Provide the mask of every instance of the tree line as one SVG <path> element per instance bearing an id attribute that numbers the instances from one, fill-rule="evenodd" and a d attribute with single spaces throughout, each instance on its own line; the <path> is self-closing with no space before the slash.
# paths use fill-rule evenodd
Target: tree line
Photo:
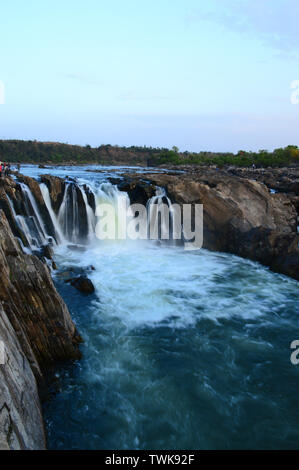
<path id="1" fill-rule="evenodd" d="M 147 165 L 151 166 L 168 165 L 215 165 L 219 167 L 230 165 L 248 167 L 253 165 L 257 167 L 278 166 L 290 165 L 299 163 L 299 148 L 293 144 L 283 148 L 278 148 L 271 152 L 267 150 L 261 150 L 254 152 L 241 150 L 236 153 L 226 152 L 212 152 L 204 151 L 196 153 L 192 152 L 180 152 L 175 145 L 172 149 L 141 146 L 122 147 L 115 145 L 102 145 L 98 147 L 72 145 L 64 143 L 12 140 L 0 140 L 0 161 L 16 163 L 61 164 L 67 163 L 78 164 L 103 164 L 112 165 L 118 163 L 132 165 Z"/>

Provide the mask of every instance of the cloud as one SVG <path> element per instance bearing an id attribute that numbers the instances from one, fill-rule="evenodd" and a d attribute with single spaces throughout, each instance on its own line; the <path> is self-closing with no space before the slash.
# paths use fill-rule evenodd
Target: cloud
<path id="1" fill-rule="evenodd" d="M 299 30 L 298 26 L 299 12 L 299 0 L 209 0 L 208 5 L 203 3 L 197 8 L 188 13 L 186 19 L 189 24 L 196 22 L 211 22 L 217 24 L 221 27 L 240 34 L 245 34 L 258 39 L 274 49 L 278 55 L 287 55 L 296 59 L 299 46 Z"/>

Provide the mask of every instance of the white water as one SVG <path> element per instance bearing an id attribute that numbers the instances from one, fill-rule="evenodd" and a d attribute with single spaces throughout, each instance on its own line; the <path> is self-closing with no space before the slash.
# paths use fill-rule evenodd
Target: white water
<path id="1" fill-rule="evenodd" d="M 17 215 L 12 201 L 8 195 L 6 195 L 7 199 L 8 200 L 15 219 L 19 228 L 22 232 L 29 246 L 30 250 L 36 249 L 38 245 L 38 241 L 34 238 L 31 235 L 31 231 L 27 223 L 26 217 L 21 215 Z M 26 246 L 25 248 L 22 241 L 21 245 L 23 249 L 26 254 L 28 252 Z"/>
<path id="2" fill-rule="evenodd" d="M 55 228 L 56 236 L 58 243 L 64 243 L 65 239 L 55 213 L 52 207 L 49 191 L 49 190 L 45 183 L 41 183 L 40 186 L 41 192 L 43 196 L 44 200 L 50 216 L 54 227 Z"/>
<path id="3" fill-rule="evenodd" d="M 88 227 L 87 240 L 89 243 L 94 239 L 95 234 L 96 218 L 92 208 L 89 204 L 87 198 L 87 196 L 85 192 L 82 188 L 80 188 L 85 205 L 86 208 L 87 218 Z"/>
<path id="4" fill-rule="evenodd" d="M 84 339 L 82 360 L 72 367 L 61 368 L 58 375 L 59 391 L 44 405 L 49 447 L 53 449 L 181 449 L 298 448 L 299 399 L 298 395 L 299 369 L 290 363 L 290 344 L 298 335 L 298 282 L 274 273 L 256 263 L 227 254 L 185 250 L 181 247 L 158 245 L 152 241 L 101 241 L 94 236 L 81 254 L 62 243 L 56 248 L 56 261 L 60 271 L 73 267 L 87 268 L 91 265 L 96 269 L 87 273 L 96 289 L 95 296 L 85 297 L 56 276 L 56 282 Z M 109 183 L 90 182 L 98 202 L 111 202 L 115 208 L 115 225 L 122 230 L 123 218 L 118 208 L 127 203 L 127 196 Z M 62 230 L 58 220 L 51 214 L 56 230 Z M 157 203 L 162 203 L 163 192 L 155 196 Z"/>
<path id="5" fill-rule="evenodd" d="M 27 196 L 27 197 L 31 204 L 32 208 L 34 212 L 34 216 L 33 217 L 35 221 L 35 225 L 39 236 L 39 239 L 40 243 L 45 244 L 48 242 L 49 237 L 46 232 L 46 229 L 41 216 L 38 209 L 36 202 L 29 187 L 26 184 L 22 183 L 19 185 L 21 185 L 22 191 L 25 197 Z M 31 217 L 31 216 L 28 209 L 27 217 Z M 27 204 L 25 204 L 25 207 L 27 207 Z"/>

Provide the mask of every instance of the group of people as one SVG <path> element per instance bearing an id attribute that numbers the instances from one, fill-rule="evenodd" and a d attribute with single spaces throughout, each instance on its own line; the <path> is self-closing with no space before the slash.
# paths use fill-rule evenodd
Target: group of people
<path id="1" fill-rule="evenodd" d="M 10 168 L 10 163 L 2 162 L 0 162 L 0 176 L 1 178 L 4 174 L 4 176 L 8 176 L 10 174 L 11 166 Z"/>

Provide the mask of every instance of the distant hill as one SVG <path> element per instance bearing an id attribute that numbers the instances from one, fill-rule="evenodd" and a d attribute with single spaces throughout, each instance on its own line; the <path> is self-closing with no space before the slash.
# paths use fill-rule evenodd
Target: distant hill
<path id="1" fill-rule="evenodd" d="M 0 160 L 9 162 L 32 163 L 49 163 L 58 164 L 65 163 L 82 164 L 86 163 L 101 164 L 111 164 L 146 165 L 148 160 L 158 155 L 163 151 L 167 151 L 167 149 L 155 149 L 148 147 L 140 147 L 136 146 L 128 147 L 121 147 L 109 145 L 102 145 L 98 147 L 72 145 L 63 143 L 14 140 L 0 140 Z"/>
<path id="2" fill-rule="evenodd" d="M 72 145 L 63 143 L 14 140 L 0 140 L 0 161 L 4 161 L 16 163 L 59 164 L 90 164 L 144 166 L 197 165 L 215 165 L 221 167 L 231 165 L 242 167 L 248 167 L 254 164 L 258 167 L 295 165 L 299 164 L 299 148 L 294 145 L 276 149 L 272 152 L 261 150 L 257 152 L 251 152 L 241 150 L 235 154 L 230 152 L 211 152 L 203 151 L 198 153 L 190 152 L 179 152 L 178 148 L 174 146 L 171 150 L 164 148 L 141 147 L 139 146 L 123 147 L 108 145 L 102 145 L 98 147 Z"/>

